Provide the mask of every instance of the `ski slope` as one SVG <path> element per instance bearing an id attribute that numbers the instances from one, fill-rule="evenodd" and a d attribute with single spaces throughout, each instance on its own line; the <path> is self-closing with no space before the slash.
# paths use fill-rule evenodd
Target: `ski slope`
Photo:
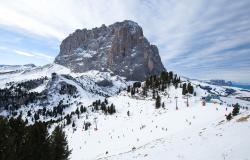
<path id="1" fill-rule="evenodd" d="M 250 141 L 245 133 L 250 133 L 249 122 L 243 123 L 234 122 L 236 118 L 230 122 L 225 121 L 225 114 L 227 114 L 233 109 L 224 104 L 212 103 L 207 103 L 206 106 L 202 106 L 202 102 L 199 96 L 189 98 L 189 107 L 187 107 L 185 97 L 182 97 L 180 89 L 175 89 L 172 87 L 169 91 L 169 97 L 162 94 L 162 100 L 165 104 L 165 108 L 155 109 L 155 101 L 150 98 L 146 99 L 141 99 L 127 95 L 126 91 L 117 96 L 112 97 L 108 99 L 109 103 L 114 103 L 116 107 L 117 113 L 113 116 L 106 116 L 100 113 L 93 114 L 86 119 L 83 115 L 79 120 L 75 117 L 76 127 L 75 131 L 69 126 L 66 130 L 70 146 L 73 148 L 72 156 L 72 160 L 97 159 L 155 159 L 155 160 L 168 158 L 173 159 L 223 159 L 225 156 L 233 160 L 239 154 L 232 151 L 240 152 L 242 159 L 250 157 L 250 153 L 247 152 L 247 147 L 249 147 Z M 87 131 L 83 131 L 83 121 L 91 121 L 93 124 L 96 117 L 97 125 L 98 130 L 91 129 Z M 176 110 L 175 96 L 179 97 L 177 101 L 178 110 Z M 250 111 L 242 110 L 242 114 L 250 114 Z M 233 143 L 234 136 L 238 136 Z M 126 115 L 128 110 L 131 116 Z"/>
<path id="2" fill-rule="evenodd" d="M 188 99 L 189 106 L 187 106 L 187 97 L 182 95 L 182 89 L 171 86 L 163 92 L 159 92 L 161 99 L 166 107 L 157 109 L 155 107 L 155 99 L 152 98 L 152 91 L 148 92 L 147 98 L 141 95 L 141 89 L 133 96 L 124 89 L 133 83 L 127 81 L 122 77 L 116 76 L 109 72 L 90 71 L 82 73 L 73 73 L 68 68 L 56 64 L 52 64 L 41 67 L 34 67 L 13 72 L 4 72 L 0 74 L 0 88 L 6 87 L 6 83 L 13 82 L 17 83 L 44 77 L 49 77 L 44 83 L 29 91 L 31 92 L 35 91 L 40 93 L 47 90 L 48 96 L 48 104 L 47 109 L 51 109 L 61 101 L 71 106 L 64 109 L 62 117 L 75 111 L 79 104 L 87 107 L 87 112 L 81 114 L 78 119 L 77 115 L 73 115 L 72 120 L 76 124 L 73 128 L 71 124 L 64 127 L 71 150 L 72 148 L 71 160 L 95 160 L 99 159 L 112 160 L 122 160 L 139 159 L 162 160 L 168 159 L 175 160 L 212 160 L 248 160 L 250 156 L 249 148 L 250 142 L 248 133 L 250 133 L 250 123 L 248 118 L 244 121 L 237 122 L 240 118 L 250 116 L 250 111 L 245 108 L 240 110 L 240 115 L 235 117 L 230 121 L 226 121 L 225 115 L 231 112 L 233 104 L 238 103 L 242 106 L 250 108 L 250 102 L 235 98 L 238 97 L 250 97 L 250 92 L 233 87 L 228 87 L 211 85 L 204 82 L 182 78 L 183 81 L 192 83 L 196 96 L 191 95 Z M 100 99 L 102 102 L 107 95 L 108 105 L 114 104 L 116 109 L 116 113 L 112 115 L 105 115 L 101 110 L 97 111 L 93 111 L 91 106 L 94 101 Z M 31 119 L 36 111 L 44 107 L 38 103 L 19 108 L 18 113 L 22 112 L 22 118 L 27 119 L 30 124 L 34 122 Z M 75 97 L 58 94 L 62 82 L 76 87 L 77 93 Z M 204 106 L 202 98 L 207 96 L 212 93 L 220 96 L 219 99 L 213 99 Z M 45 121 L 55 120 L 61 117 L 46 117 L 40 116 L 40 120 Z M 64 125 L 66 120 L 63 120 L 51 126 L 51 131 L 57 125 Z M 88 121 L 92 124 L 89 129 L 85 131 L 83 127 Z M 56 80 L 51 80 L 51 73 L 57 73 Z M 227 95 L 227 91 L 231 89 L 235 90 L 234 94 Z M 10 114 L 3 110 L 0 114 L 7 117 Z M 29 110 L 31 110 L 32 117 L 26 116 Z M 201 89 L 208 86 L 212 90 Z M 5 66 L 5 70 L 9 69 Z"/>

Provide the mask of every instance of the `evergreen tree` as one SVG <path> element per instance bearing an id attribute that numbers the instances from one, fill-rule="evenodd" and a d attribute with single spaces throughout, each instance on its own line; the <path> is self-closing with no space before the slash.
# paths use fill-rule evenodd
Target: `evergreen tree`
<path id="1" fill-rule="evenodd" d="M 63 160 L 68 159 L 70 153 L 72 152 L 68 150 L 67 142 L 65 136 L 65 135 L 61 128 L 57 128 L 52 134 L 52 136 L 49 136 L 48 131 L 46 123 L 36 121 L 34 125 L 26 126 L 24 121 L 22 120 L 20 116 L 16 119 L 12 118 L 9 120 L 0 116 L 0 159 L 7 160 L 56 160 L 58 159 Z"/>
<path id="2" fill-rule="evenodd" d="M 10 129 L 9 125 L 8 120 L 0 116 L 0 159 L 2 160 L 9 159 L 8 155 L 9 147 L 10 130 Z"/>
<path id="3" fill-rule="evenodd" d="M 51 154 L 50 153 L 50 146 L 49 135 L 46 124 L 41 122 L 36 122 L 33 126 L 29 128 L 27 143 L 27 150 L 28 158 L 25 159 L 30 160 L 35 160 L 33 159 L 39 160 L 43 160 L 50 159 Z"/>
<path id="4" fill-rule="evenodd" d="M 190 84 L 192 83 L 188 83 L 187 89 L 188 91 L 188 93 L 193 94 L 194 90 L 192 85 Z"/>
<path id="5" fill-rule="evenodd" d="M 131 89 L 131 95 L 133 96 L 135 93 L 135 88 L 133 86 Z"/>
<path id="6" fill-rule="evenodd" d="M 134 88 L 140 88 L 141 86 L 141 82 L 134 82 L 133 85 Z"/>
<path id="7" fill-rule="evenodd" d="M 168 72 L 164 71 L 162 71 L 161 74 L 160 78 L 161 76 L 161 81 L 162 79 L 164 83 L 165 82 L 168 80 Z"/>
<path id="8" fill-rule="evenodd" d="M 235 103 L 232 113 L 232 115 L 235 116 L 239 114 L 240 106 L 238 103 L 236 105 Z"/>
<path id="9" fill-rule="evenodd" d="M 106 97 L 104 101 L 106 105 L 107 103 L 108 105 L 108 101 Z"/>
<path id="10" fill-rule="evenodd" d="M 71 155 L 71 149 L 70 151 L 67 142 L 67 140 L 65 134 L 62 129 L 62 127 L 57 126 L 52 133 L 51 138 L 51 149 L 53 160 L 68 160 L 69 158 L 70 153 Z"/>
<path id="11" fill-rule="evenodd" d="M 83 112 L 87 112 L 87 108 L 85 107 L 83 107 Z"/>
<path id="12" fill-rule="evenodd" d="M 182 95 L 186 95 L 188 91 L 187 90 L 187 86 L 185 82 L 182 87 Z"/>
<path id="13" fill-rule="evenodd" d="M 108 110 L 109 114 L 113 115 L 111 114 L 116 113 L 116 110 L 114 105 L 112 103 L 110 107 L 108 107 Z"/>
<path id="14" fill-rule="evenodd" d="M 71 117 L 68 113 L 65 117 L 66 119 L 66 125 L 69 125 L 71 122 Z"/>
<path id="15" fill-rule="evenodd" d="M 73 121 L 72 126 L 74 129 L 75 125 L 75 122 Z"/>
<path id="16" fill-rule="evenodd" d="M 152 92 L 153 96 L 152 98 L 155 99 L 155 91 L 154 88 Z"/>
<path id="17" fill-rule="evenodd" d="M 150 79 L 147 79 L 145 83 L 145 87 L 148 88 L 150 88 L 151 84 L 151 83 Z"/>
<path id="18" fill-rule="evenodd" d="M 34 116 L 35 121 L 39 120 L 39 113 L 35 113 Z"/>
<path id="19" fill-rule="evenodd" d="M 169 77 L 169 81 L 172 81 L 173 79 L 173 73 L 174 72 L 170 71 L 168 77 Z"/>
<path id="20" fill-rule="evenodd" d="M 75 112 L 77 115 L 79 120 L 79 114 L 80 114 L 78 106 Z"/>
<path id="21" fill-rule="evenodd" d="M 31 116 L 31 112 L 30 109 L 27 113 L 27 116 L 30 117 Z"/>
<path id="22" fill-rule="evenodd" d="M 232 114 L 230 112 L 226 117 L 226 118 L 229 122 L 232 118 Z"/>
<path id="23" fill-rule="evenodd" d="M 81 114 L 82 113 L 84 112 L 83 105 L 81 105 L 80 110 Z"/>
<path id="24" fill-rule="evenodd" d="M 101 110 L 105 112 L 106 112 L 107 108 L 106 110 L 106 105 L 103 101 L 101 104 Z"/>
<path id="25" fill-rule="evenodd" d="M 156 109 L 160 108 L 161 106 L 161 97 L 158 95 L 156 99 L 156 101 L 155 105 Z"/>
<path id="26" fill-rule="evenodd" d="M 131 90 L 131 87 L 129 85 L 127 88 L 127 89 L 128 94 Z"/>

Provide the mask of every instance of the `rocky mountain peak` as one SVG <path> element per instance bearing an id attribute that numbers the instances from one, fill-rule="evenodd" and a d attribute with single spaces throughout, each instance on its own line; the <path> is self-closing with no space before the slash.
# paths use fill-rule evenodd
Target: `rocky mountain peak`
<path id="1" fill-rule="evenodd" d="M 155 74 L 159 74 L 163 70 L 165 70 L 160 58 L 158 51 L 158 49 L 155 45 L 151 45 L 145 37 L 144 37 L 142 28 L 135 22 L 128 20 L 121 22 L 117 22 L 113 24 L 108 26 L 104 25 L 98 28 L 94 28 L 90 30 L 84 29 L 80 30 L 80 28 L 63 40 L 60 46 L 60 51 L 59 55 L 55 58 L 55 63 L 65 66 L 69 68 L 75 72 L 84 72 L 90 70 L 111 71 L 115 74 L 126 77 L 129 80 L 143 80 L 150 75 Z"/>

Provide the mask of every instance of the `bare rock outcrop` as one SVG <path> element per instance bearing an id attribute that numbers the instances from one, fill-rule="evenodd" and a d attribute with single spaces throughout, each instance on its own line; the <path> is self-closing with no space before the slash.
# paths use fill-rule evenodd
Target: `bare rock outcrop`
<path id="1" fill-rule="evenodd" d="M 151 45 L 145 37 L 144 37 L 142 28 L 136 23 L 132 21 L 126 20 L 124 21 L 115 23 L 109 26 L 102 25 L 100 28 L 94 28 L 90 30 L 85 29 L 77 30 L 66 38 L 62 42 L 60 46 L 60 51 L 59 55 L 55 58 L 55 63 L 65 66 L 69 68 L 75 72 L 84 72 L 90 70 L 111 71 L 115 74 L 126 77 L 129 80 L 143 80 L 150 75 L 158 74 L 165 69 L 162 63 L 158 52 L 158 48 L 154 45 Z"/>

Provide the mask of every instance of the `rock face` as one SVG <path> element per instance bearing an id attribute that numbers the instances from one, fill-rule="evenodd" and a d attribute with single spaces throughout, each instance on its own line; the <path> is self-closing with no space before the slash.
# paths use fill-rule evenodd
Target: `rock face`
<path id="1" fill-rule="evenodd" d="M 115 23 L 109 26 L 102 25 L 100 28 L 94 28 L 91 30 L 84 29 L 80 30 L 76 30 L 73 34 L 70 34 L 67 38 L 63 40 L 60 46 L 60 51 L 59 55 L 55 58 L 55 63 L 65 66 L 69 68 L 75 72 L 84 72 L 90 70 L 111 71 L 115 74 L 126 77 L 129 80 L 143 80 L 150 75 L 158 74 L 165 69 L 162 63 L 158 52 L 158 48 L 154 45 L 151 45 L 145 37 L 144 37 L 142 29 L 138 24 L 132 21 L 127 20 Z"/>

